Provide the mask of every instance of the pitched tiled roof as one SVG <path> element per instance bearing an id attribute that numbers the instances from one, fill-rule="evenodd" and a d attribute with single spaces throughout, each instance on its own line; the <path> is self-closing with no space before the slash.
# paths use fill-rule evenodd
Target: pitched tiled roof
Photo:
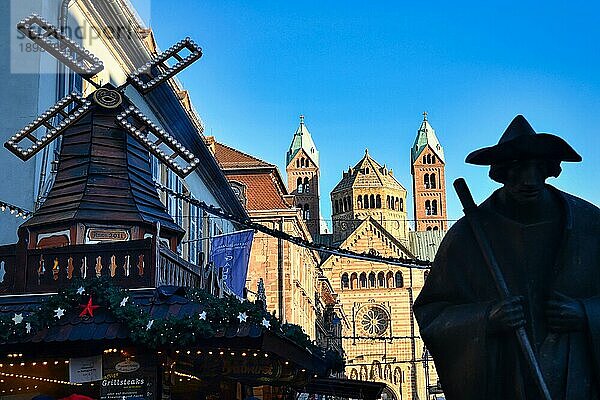
<path id="1" fill-rule="evenodd" d="M 223 169 L 253 168 L 270 167 L 275 167 L 275 166 L 264 161 L 233 148 L 213 140 L 213 148 L 215 157 Z"/>
<path id="2" fill-rule="evenodd" d="M 288 193 L 280 174 L 276 166 L 221 143 L 217 142 L 212 137 L 207 139 L 209 145 L 214 151 L 216 159 L 222 167 L 226 176 L 230 182 L 238 182 L 245 186 L 246 209 L 255 211 L 262 210 L 279 210 L 292 208 L 294 204 L 289 204 L 284 198 Z"/>
<path id="3" fill-rule="evenodd" d="M 382 166 L 369 155 L 367 149 L 363 158 L 352 168 L 348 171 L 344 172 L 342 180 L 336 186 L 332 191 L 333 192 L 359 187 L 378 187 L 395 188 L 405 190 L 403 186 L 398 182 L 387 167 Z"/>
<path id="4" fill-rule="evenodd" d="M 246 206 L 247 210 L 275 210 L 288 209 L 293 206 L 287 203 L 283 197 L 286 193 L 274 177 L 272 171 L 261 172 L 242 174 L 230 174 L 226 173 L 227 178 L 231 181 L 242 183 L 246 188 L 245 196 L 247 200 Z"/>

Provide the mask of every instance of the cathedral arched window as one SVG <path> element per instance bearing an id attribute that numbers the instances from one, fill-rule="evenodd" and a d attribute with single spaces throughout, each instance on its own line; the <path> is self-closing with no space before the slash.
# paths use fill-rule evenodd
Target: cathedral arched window
<path id="1" fill-rule="evenodd" d="M 296 167 L 299 168 L 300 166 L 300 160 L 298 159 L 296 159 Z"/>
<path id="2" fill-rule="evenodd" d="M 367 167 L 365 170 L 365 174 L 369 174 L 370 172 L 369 168 Z"/>
<path id="3" fill-rule="evenodd" d="M 363 204 L 365 209 L 368 209 L 369 207 L 369 200 L 368 195 L 365 194 L 363 197 Z"/>
<path id="4" fill-rule="evenodd" d="M 303 168 L 304 166 L 305 159 L 303 158 L 301 158 L 300 161 L 300 167 Z"/>
<path id="5" fill-rule="evenodd" d="M 343 212 L 347 212 L 348 210 L 347 198 L 345 196 L 343 199 Z"/>
<path id="6" fill-rule="evenodd" d="M 430 185 L 432 189 L 436 189 L 437 184 L 436 183 L 436 174 L 432 173 L 430 176 Z"/>
<path id="7" fill-rule="evenodd" d="M 393 288 L 394 286 L 394 277 L 393 272 L 389 271 L 386 275 L 386 280 L 388 289 L 389 288 Z"/>
<path id="8" fill-rule="evenodd" d="M 426 230 L 428 231 L 432 231 L 432 227 L 431 226 L 427 226 Z"/>
<path id="9" fill-rule="evenodd" d="M 403 198 L 400 198 L 399 201 L 399 211 L 404 211 L 404 202 Z"/>
<path id="10" fill-rule="evenodd" d="M 305 193 L 309 193 L 310 191 L 310 186 L 309 179 L 310 178 L 306 177 L 304 179 L 304 191 Z"/>
<path id="11" fill-rule="evenodd" d="M 365 272 L 364 272 L 360 274 L 360 279 L 359 277 L 360 283 L 360 288 L 367 288 L 367 277 Z"/>
<path id="12" fill-rule="evenodd" d="M 427 215 L 431 215 L 431 204 L 430 200 L 426 200 L 425 203 L 425 214 Z"/>
<path id="13" fill-rule="evenodd" d="M 438 231 L 439 230 L 438 226 L 434 226 L 433 229 L 433 231 Z"/>
<path id="14" fill-rule="evenodd" d="M 357 208 L 360 209 L 362 208 L 362 197 L 363 196 L 359 195 L 357 197 Z"/>
<path id="15" fill-rule="evenodd" d="M 310 208 L 309 204 L 305 204 L 304 207 L 304 219 L 306 220 L 310 220 Z"/>
<path id="16" fill-rule="evenodd" d="M 369 275 L 369 287 L 374 288 L 376 287 L 376 277 L 374 272 L 371 272 Z"/>
<path id="17" fill-rule="evenodd" d="M 430 187 L 430 178 L 429 174 L 425 174 L 424 177 L 424 187 L 427 189 L 431 188 Z"/>
<path id="18" fill-rule="evenodd" d="M 302 178 L 299 177 L 297 180 L 297 193 L 301 194 L 302 192 L 303 194 L 303 187 Z"/>
<path id="19" fill-rule="evenodd" d="M 353 207 L 352 197 L 348 196 L 347 199 L 348 206 L 348 210 L 350 211 L 354 208 Z"/>
<path id="20" fill-rule="evenodd" d="M 352 273 L 350 277 L 350 288 L 353 289 L 357 289 L 358 287 L 358 277 L 357 273 Z"/>
<path id="21" fill-rule="evenodd" d="M 350 284 L 349 283 L 349 277 L 347 273 L 344 273 L 341 278 L 341 288 L 344 289 L 348 289 Z"/>
<path id="22" fill-rule="evenodd" d="M 381 197 L 382 196 L 378 195 L 376 197 L 376 208 L 381 208 L 382 204 L 381 206 Z"/>
<path id="23" fill-rule="evenodd" d="M 432 164 L 435 164 L 436 162 L 436 156 L 434 155 L 432 155 Z"/>
<path id="24" fill-rule="evenodd" d="M 370 208 L 375 208 L 375 197 L 372 193 L 370 196 Z"/>
<path id="25" fill-rule="evenodd" d="M 400 288 L 404 286 L 403 277 L 402 273 L 399 271 L 397 271 L 395 275 L 395 286 L 396 288 Z"/>
<path id="26" fill-rule="evenodd" d="M 399 199 L 397 196 L 394 201 L 395 205 L 394 209 L 397 210 L 399 210 Z"/>
<path id="27" fill-rule="evenodd" d="M 431 204 L 431 214 L 434 215 L 438 215 L 438 201 L 434 199 Z"/>
<path id="28" fill-rule="evenodd" d="M 425 155 L 423 157 L 422 163 L 425 164 L 427 163 L 427 159 Z"/>
<path id="29" fill-rule="evenodd" d="M 427 164 L 431 164 L 432 163 L 431 154 L 428 154 L 427 157 Z"/>
<path id="30" fill-rule="evenodd" d="M 391 208 L 390 205 L 390 197 L 388 194 L 386 197 L 386 208 L 390 209 Z"/>
<path id="31" fill-rule="evenodd" d="M 378 286 L 378 287 L 383 288 L 385 287 L 385 277 L 384 272 L 380 271 L 377 276 Z"/>

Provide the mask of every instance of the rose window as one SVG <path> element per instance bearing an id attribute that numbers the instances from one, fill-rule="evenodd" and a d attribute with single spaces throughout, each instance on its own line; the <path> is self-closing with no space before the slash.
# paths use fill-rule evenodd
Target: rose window
<path id="1" fill-rule="evenodd" d="M 383 335 L 386 331 L 389 325 L 389 317 L 387 312 L 382 308 L 378 306 L 372 306 L 362 309 L 358 319 L 358 320 L 364 332 L 370 336 L 379 336 Z"/>

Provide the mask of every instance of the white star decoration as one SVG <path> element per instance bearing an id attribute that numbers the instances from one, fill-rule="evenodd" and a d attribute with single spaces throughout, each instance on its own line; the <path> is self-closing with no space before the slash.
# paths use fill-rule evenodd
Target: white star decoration
<path id="1" fill-rule="evenodd" d="M 151 320 L 147 323 L 146 328 L 146 330 L 150 330 L 153 325 L 154 321 L 155 320 Z"/>
<path id="2" fill-rule="evenodd" d="M 11 319 L 14 321 L 15 325 L 21 324 L 23 320 L 23 316 L 21 312 L 21 314 L 17 314 L 15 313 L 13 318 Z"/>
<path id="3" fill-rule="evenodd" d="M 124 297 L 120 303 L 120 307 L 125 307 L 125 306 L 127 303 L 129 299 L 129 297 Z"/>
<path id="4" fill-rule="evenodd" d="M 86 289 L 82 286 L 77 289 L 77 294 L 80 295 L 84 294 L 85 290 Z"/>
<path id="5" fill-rule="evenodd" d="M 55 310 L 54 311 L 55 315 L 53 316 L 58 319 L 61 319 L 62 315 L 63 317 L 65 313 L 65 310 L 59 307 Z"/>
<path id="6" fill-rule="evenodd" d="M 32 328 L 30 323 L 28 321 L 26 324 L 26 331 L 28 335 L 31 332 Z"/>
<path id="7" fill-rule="evenodd" d="M 270 321 L 265 318 L 263 318 L 262 323 L 262 325 L 266 328 L 270 328 Z"/>
<path id="8" fill-rule="evenodd" d="M 202 320 L 206 320 L 207 315 L 205 310 L 204 312 L 203 310 L 203 312 L 199 314 L 199 319 Z"/>
<path id="9" fill-rule="evenodd" d="M 240 323 L 242 322 L 246 322 L 248 317 L 246 313 L 247 312 L 242 312 L 244 313 L 239 313 L 238 317 L 237 318 L 239 319 Z"/>

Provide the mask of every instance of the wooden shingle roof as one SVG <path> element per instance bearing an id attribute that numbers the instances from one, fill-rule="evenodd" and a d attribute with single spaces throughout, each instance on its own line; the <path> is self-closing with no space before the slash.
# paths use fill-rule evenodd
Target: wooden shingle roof
<path id="1" fill-rule="evenodd" d="M 106 109 L 96 106 L 89 114 L 64 133 L 57 174 L 53 185 L 44 203 L 21 227 L 26 228 L 55 226 L 65 223 L 83 222 L 123 224 L 135 224 L 154 225 L 157 221 L 165 229 L 183 236 L 183 231 L 167 212 L 159 197 L 152 179 L 148 152 L 132 137 L 116 125 L 116 117 L 121 109 Z"/>

